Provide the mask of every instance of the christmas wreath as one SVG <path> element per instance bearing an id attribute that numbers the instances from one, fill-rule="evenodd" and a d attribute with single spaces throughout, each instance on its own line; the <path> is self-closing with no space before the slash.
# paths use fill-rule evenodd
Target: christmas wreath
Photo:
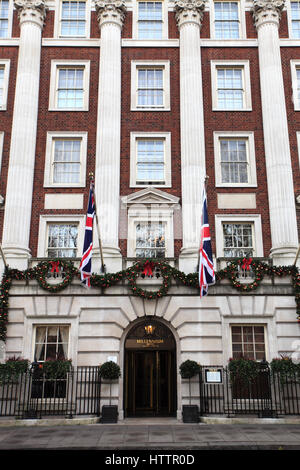
<path id="1" fill-rule="evenodd" d="M 198 272 L 186 274 L 164 262 L 152 259 L 138 260 L 134 265 L 116 273 L 96 274 L 91 275 L 91 286 L 105 289 L 126 280 L 133 295 L 146 299 L 159 299 L 167 294 L 172 282 L 172 278 L 178 283 L 191 288 L 199 289 Z M 80 273 L 72 262 L 59 259 L 40 262 L 37 266 L 23 271 L 6 267 L 0 287 L 0 340 L 6 341 L 6 327 L 8 319 L 9 292 L 13 280 L 36 280 L 41 288 L 51 293 L 58 293 L 70 285 L 75 277 L 80 278 Z M 233 287 L 243 293 L 252 292 L 258 288 L 264 276 L 291 276 L 297 311 L 297 319 L 300 323 L 300 275 L 296 266 L 273 266 L 248 258 L 242 258 L 231 262 L 226 268 L 216 272 L 216 283 L 220 283 L 224 279 L 228 279 Z M 159 270 L 162 280 L 162 286 L 156 291 L 149 290 L 137 285 L 137 276 L 154 277 Z M 242 268 L 246 272 L 252 270 L 254 278 L 250 283 L 241 282 L 238 278 L 238 273 Z M 63 281 L 56 283 L 49 283 L 48 277 L 49 273 L 60 274 Z"/>

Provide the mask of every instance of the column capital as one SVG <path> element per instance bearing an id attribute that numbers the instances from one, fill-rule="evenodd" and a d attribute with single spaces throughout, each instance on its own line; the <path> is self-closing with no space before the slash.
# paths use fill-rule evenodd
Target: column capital
<path id="1" fill-rule="evenodd" d="M 14 0 L 14 5 L 18 13 L 18 17 L 21 25 L 24 23 L 29 22 L 33 23 L 38 26 L 42 29 L 43 28 L 47 10 L 45 0 Z"/>
<path id="2" fill-rule="evenodd" d="M 97 13 L 97 17 L 100 29 L 105 24 L 110 23 L 117 24 L 121 28 L 122 28 L 126 13 L 127 9 L 124 0 L 95 0 L 95 8 Z"/>
<path id="3" fill-rule="evenodd" d="M 267 24 L 275 24 L 278 28 L 281 17 L 281 13 L 283 9 L 285 4 L 285 0 L 253 0 L 252 14 L 253 14 L 254 23 L 257 29 L 261 26 Z"/>
<path id="4" fill-rule="evenodd" d="M 205 6 L 205 0 L 175 0 L 174 9 L 176 13 L 176 19 L 179 30 L 185 24 L 193 23 L 200 27 L 201 27 L 202 23 L 204 10 Z"/>

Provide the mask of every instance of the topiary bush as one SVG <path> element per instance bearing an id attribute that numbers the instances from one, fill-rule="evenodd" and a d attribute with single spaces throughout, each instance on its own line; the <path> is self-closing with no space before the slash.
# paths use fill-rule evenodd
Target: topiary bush
<path id="1" fill-rule="evenodd" d="M 180 374 L 182 378 L 187 378 L 189 379 L 196 375 L 196 374 L 200 372 L 201 368 L 200 364 L 197 363 L 197 362 L 190 360 L 185 360 L 180 366 L 179 371 L 180 369 Z"/>
<path id="2" fill-rule="evenodd" d="M 121 375 L 121 373 L 119 365 L 112 361 L 108 361 L 101 365 L 99 371 L 100 376 L 105 379 L 110 380 L 114 380 L 118 379 Z"/>

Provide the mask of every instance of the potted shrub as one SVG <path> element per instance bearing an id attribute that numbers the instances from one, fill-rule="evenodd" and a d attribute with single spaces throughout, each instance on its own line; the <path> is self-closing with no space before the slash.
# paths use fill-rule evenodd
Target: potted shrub
<path id="1" fill-rule="evenodd" d="M 118 420 L 118 409 L 117 405 L 111 405 L 111 389 L 112 381 L 118 380 L 121 375 L 120 369 L 119 365 L 112 361 L 108 361 L 101 365 L 99 369 L 99 374 L 102 379 L 109 381 L 109 388 L 110 392 L 109 397 L 109 405 L 102 405 L 102 413 L 100 421 L 103 423 L 116 423 Z"/>
<path id="2" fill-rule="evenodd" d="M 201 366 L 195 361 L 190 360 L 186 360 L 181 364 L 179 369 L 181 377 L 189 380 L 189 405 L 183 405 L 182 410 L 183 422 L 188 423 L 192 423 L 199 422 L 199 409 L 198 405 L 191 405 L 191 378 L 193 377 L 201 371 Z"/>
<path id="3" fill-rule="evenodd" d="M 293 362 L 290 356 L 284 355 L 279 358 L 275 358 L 270 362 L 270 366 L 273 377 L 276 375 L 279 378 L 282 385 L 288 382 L 298 382 L 300 378 L 300 364 Z"/>

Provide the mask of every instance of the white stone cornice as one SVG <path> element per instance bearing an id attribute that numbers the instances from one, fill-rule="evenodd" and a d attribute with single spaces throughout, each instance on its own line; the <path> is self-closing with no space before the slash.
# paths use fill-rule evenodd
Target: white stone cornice
<path id="1" fill-rule="evenodd" d="M 21 25 L 27 22 L 33 23 L 43 29 L 44 22 L 46 17 L 46 13 L 48 8 L 46 7 L 45 0 L 14 0 L 14 5 L 18 13 L 19 20 Z"/>
<path id="2" fill-rule="evenodd" d="M 116 24 L 121 28 L 122 28 L 126 13 L 127 9 L 124 0 L 95 0 L 95 8 L 97 13 L 97 17 L 100 30 L 103 25 L 112 23 Z"/>
<path id="3" fill-rule="evenodd" d="M 253 5 L 252 12 L 256 29 L 263 25 L 270 24 L 275 24 L 278 28 L 281 17 L 281 13 L 283 9 L 285 4 L 285 0 L 254 0 Z"/>
<path id="4" fill-rule="evenodd" d="M 174 7 L 176 14 L 176 19 L 179 30 L 184 24 L 195 24 L 201 28 L 202 23 L 204 10 L 205 6 L 205 0 L 175 0 Z"/>

